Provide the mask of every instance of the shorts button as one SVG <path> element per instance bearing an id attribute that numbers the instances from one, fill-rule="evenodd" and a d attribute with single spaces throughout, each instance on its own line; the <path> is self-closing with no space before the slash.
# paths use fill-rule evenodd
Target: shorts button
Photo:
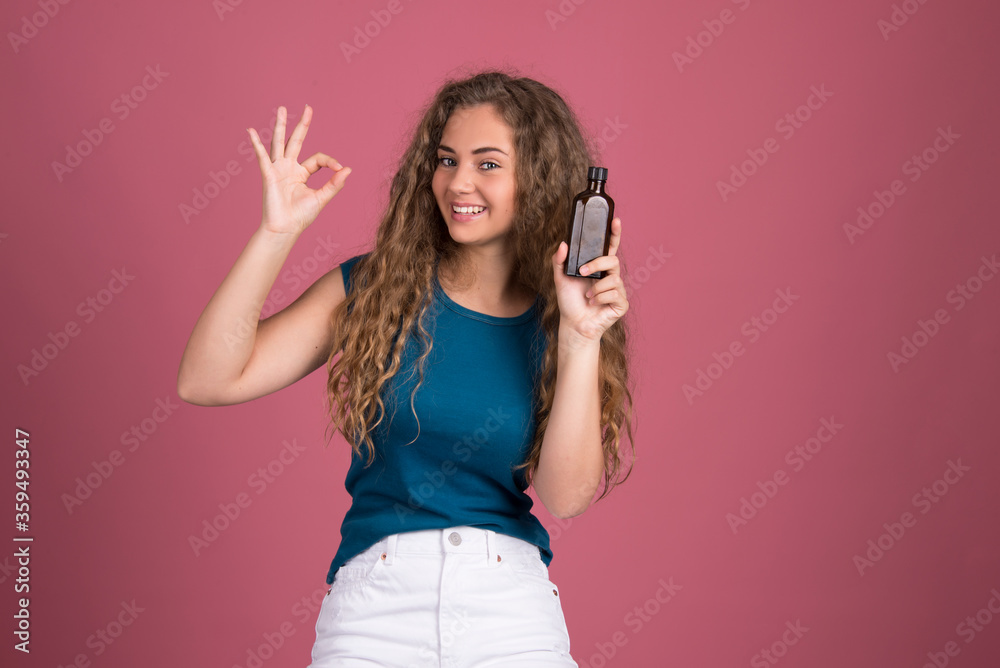
<path id="1" fill-rule="evenodd" d="M 456 532 L 452 532 L 449 536 L 449 541 L 454 545 L 459 545 L 462 541 L 460 534 Z"/>

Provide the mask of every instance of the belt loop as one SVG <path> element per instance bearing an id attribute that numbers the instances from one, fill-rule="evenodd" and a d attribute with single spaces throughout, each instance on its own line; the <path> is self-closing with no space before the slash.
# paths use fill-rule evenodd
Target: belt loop
<path id="1" fill-rule="evenodd" d="M 391 565 L 395 556 L 397 544 L 398 534 L 392 534 L 388 536 L 387 545 L 385 552 L 385 557 L 383 561 L 385 565 Z"/>
<path id="2" fill-rule="evenodd" d="M 486 529 L 487 556 L 487 564 L 490 568 L 499 565 L 501 557 L 498 552 L 497 540 L 495 531 Z"/>

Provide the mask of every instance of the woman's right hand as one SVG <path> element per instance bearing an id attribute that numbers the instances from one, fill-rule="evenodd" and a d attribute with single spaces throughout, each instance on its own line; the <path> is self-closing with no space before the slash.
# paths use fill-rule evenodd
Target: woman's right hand
<path id="1" fill-rule="evenodd" d="M 286 144 L 285 133 L 287 110 L 282 106 L 278 107 L 269 156 L 255 130 L 247 128 L 257 157 L 263 180 L 263 210 L 261 228 L 273 233 L 298 235 L 315 220 L 322 208 L 340 191 L 352 169 L 343 167 L 337 160 L 323 153 L 315 153 L 301 164 L 297 161 L 312 115 L 311 107 L 306 105 L 303 115 Z M 335 173 L 324 186 L 316 190 L 310 189 L 306 184 L 307 179 L 323 167 L 330 167 Z"/>

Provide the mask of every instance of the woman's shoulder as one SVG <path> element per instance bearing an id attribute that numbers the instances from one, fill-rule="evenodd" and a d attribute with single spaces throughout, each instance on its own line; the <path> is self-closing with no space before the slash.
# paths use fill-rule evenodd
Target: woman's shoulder
<path id="1" fill-rule="evenodd" d="M 352 270 L 359 260 L 370 255 L 370 251 L 352 256 L 340 263 L 340 267 L 344 282 L 345 292 L 350 292 L 352 283 L 351 276 Z"/>

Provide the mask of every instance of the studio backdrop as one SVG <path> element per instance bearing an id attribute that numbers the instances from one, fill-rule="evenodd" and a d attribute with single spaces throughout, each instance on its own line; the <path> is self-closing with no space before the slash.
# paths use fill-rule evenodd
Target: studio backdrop
<path id="1" fill-rule="evenodd" d="M 998 536 L 1000 245 L 996 208 L 998 88 L 997 7 L 985 1 L 889 0 L 820 3 L 744 0 L 673 3 L 587 0 L 293 2 L 218 0 L 178 3 L 12 0 L 2 7 L 4 159 L 0 251 L 4 303 L 0 593 L 3 666 L 305 666 L 349 496 L 344 486 L 351 448 L 338 433 L 326 447 L 325 369 L 265 398 L 229 407 L 199 407 L 177 396 L 178 364 L 196 320 L 261 221 L 261 177 L 246 129 L 252 126 L 269 145 L 277 107 L 287 106 L 291 129 L 308 103 L 315 111 L 301 156 L 324 152 L 352 168 L 352 178 L 296 243 L 260 312 L 276 314 L 339 262 L 368 251 L 403 150 L 424 105 L 444 81 L 492 67 L 537 79 L 559 92 L 579 116 L 621 219 L 635 417 L 630 478 L 581 515 L 559 520 L 535 499 L 533 511 L 548 530 L 574 657 L 581 667 L 996 667 L 1000 651 L 1000 540 Z M 332 175 L 324 169 L 308 181 L 317 188 Z M 232 323 L 237 338 L 253 323 Z"/>

